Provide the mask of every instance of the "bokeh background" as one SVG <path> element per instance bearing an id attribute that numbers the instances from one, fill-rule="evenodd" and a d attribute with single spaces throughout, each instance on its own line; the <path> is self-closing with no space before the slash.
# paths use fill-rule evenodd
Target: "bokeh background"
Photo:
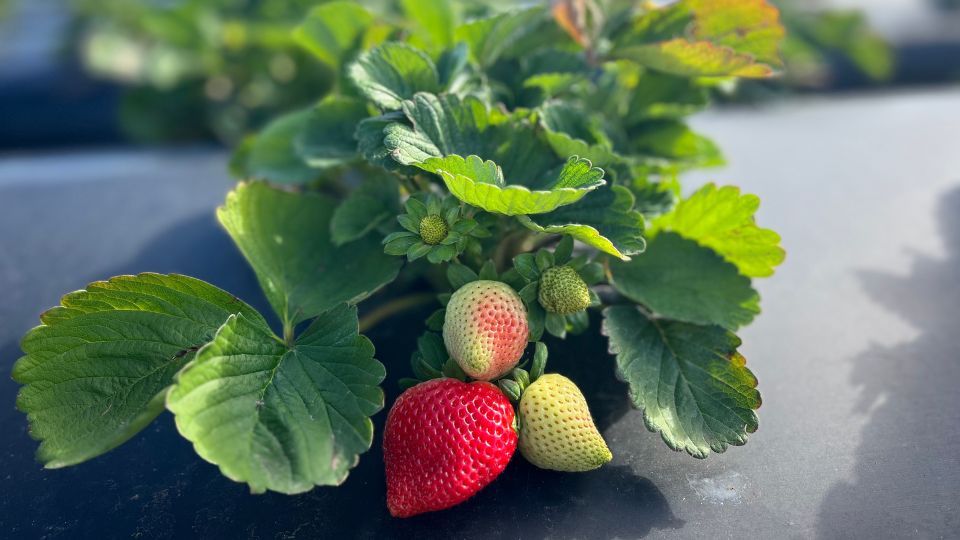
<path id="1" fill-rule="evenodd" d="M 231 145 L 279 111 L 294 109 L 317 98 L 330 83 L 330 75 L 323 65 L 299 50 L 287 32 L 317 0 L 0 0 L 0 152 L 20 152 L 45 148 L 100 145 L 211 142 Z M 790 34 L 784 50 L 789 70 L 779 81 L 745 85 L 727 99 L 736 102 L 754 102 L 819 92 L 863 92 L 949 83 L 960 79 L 960 1 L 946 0 L 777 0 Z M 390 1 L 372 2 L 388 12 Z"/>

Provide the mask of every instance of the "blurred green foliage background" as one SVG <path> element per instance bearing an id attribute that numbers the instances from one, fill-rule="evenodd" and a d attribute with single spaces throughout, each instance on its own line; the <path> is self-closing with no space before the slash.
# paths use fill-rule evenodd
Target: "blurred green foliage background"
<path id="1" fill-rule="evenodd" d="M 124 88 L 119 118 L 124 131 L 136 140 L 149 142 L 215 139 L 233 145 L 280 112 L 301 107 L 327 92 L 334 76 L 328 67 L 298 48 L 290 31 L 318 1 L 314 0 L 72 0 L 76 16 L 70 38 L 87 71 L 96 77 L 119 82 Z M 783 51 L 787 67 L 784 77 L 774 82 L 748 83 L 734 99 L 748 100 L 789 89 L 811 89 L 827 85 L 839 59 L 853 66 L 871 80 L 882 81 L 891 75 L 894 57 L 886 43 L 869 28 L 864 17 L 857 12 L 811 11 L 803 9 L 803 2 L 779 1 L 783 21 L 789 32 Z M 416 23 L 404 19 L 402 3 L 378 0 L 361 2 L 401 28 Z M 454 7 L 465 17 L 503 9 L 517 3 L 456 0 Z"/>

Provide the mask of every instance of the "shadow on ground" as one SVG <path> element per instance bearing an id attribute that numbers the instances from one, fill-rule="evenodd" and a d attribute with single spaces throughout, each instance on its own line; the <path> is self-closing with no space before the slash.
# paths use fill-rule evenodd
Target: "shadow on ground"
<path id="1" fill-rule="evenodd" d="M 904 318 L 923 333 L 916 340 L 891 347 L 874 346 L 853 360 L 852 383 L 862 390 L 857 412 L 871 416 L 862 434 L 852 481 L 834 485 L 821 505 L 818 530 L 822 538 L 840 538 L 850 530 L 865 538 L 939 537 L 945 531 L 960 531 L 957 501 L 960 472 L 956 449 L 960 441 L 960 393 L 957 389 L 960 370 L 960 189 L 955 189 L 944 196 L 937 213 L 947 255 L 942 260 L 916 254 L 909 276 L 899 276 L 868 271 L 859 274 L 863 289 L 880 305 Z M 823 436 L 846 437 L 855 434 L 836 433 Z M 921 417 L 917 411 L 936 411 Z"/>
<path id="2" fill-rule="evenodd" d="M 563 474 L 535 469 L 517 455 L 505 473 L 481 494 L 453 510 L 404 520 L 393 520 L 386 514 L 380 438 L 385 413 L 375 416 L 377 439 L 342 487 L 317 489 L 299 496 L 250 495 L 245 487 L 223 478 L 215 467 L 201 460 L 175 430 L 171 417 L 166 413 L 124 446 L 89 462 L 63 470 L 45 470 L 32 459 L 37 444 L 28 437 L 24 416 L 11 408 L 17 385 L 4 376 L 0 388 L 6 408 L 0 415 L 2 474 L 0 481 L 0 536 L 39 538 L 137 537 L 160 538 L 290 538 L 337 537 L 497 538 L 642 537 L 652 529 L 681 527 L 659 489 L 649 480 L 635 476 L 627 467 L 609 466 L 588 474 Z M 210 214 L 178 223 L 148 243 L 137 257 L 105 274 L 89 277 L 89 282 L 118 274 L 146 271 L 185 273 L 204 279 L 239 296 L 266 314 L 270 311 L 250 270 Z M 581 385 L 603 429 L 629 410 L 624 388 L 613 378 L 604 340 L 594 331 L 554 347 L 551 368 L 565 373 Z M 408 358 L 431 307 L 386 321 L 369 334 L 390 374 L 385 384 L 388 405 L 397 395 L 396 378 L 409 375 Z M 0 346 L 5 364 L 20 353 L 16 341 Z M 606 369 L 598 369 L 582 360 L 605 361 Z"/>

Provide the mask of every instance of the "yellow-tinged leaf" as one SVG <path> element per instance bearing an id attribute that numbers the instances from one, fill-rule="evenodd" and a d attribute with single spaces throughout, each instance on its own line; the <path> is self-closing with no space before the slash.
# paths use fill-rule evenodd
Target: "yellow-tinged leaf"
<path id="1" fill-rule="evenodd" d="M 714 43 L 730 47 L 738 52 L 752 54 L 757 61 L 776 66 L 783 65 L 779 53 L 779 45 L 785 36 L 785 28 L 779 23 L 779 10 L 765 0 L 685 0 L 695 14 L 695 21 L 691 29 L 692 35 L 699 39 L 708 40 Z"/>
<path id="2" fill-rule="evenodd" d="M 636 61 L 653 69 L 685 76 L 735 76 L 747 78 L 764 78 L 773 75 L 773 70 L 769 65 L 755 63 L 753 55 L 740 53 L 731 48 L 706 41 L 690 42 L 683 38 L 677 38 L 664 42 L 627 48 L 620 51 L 620 56 Z"/>

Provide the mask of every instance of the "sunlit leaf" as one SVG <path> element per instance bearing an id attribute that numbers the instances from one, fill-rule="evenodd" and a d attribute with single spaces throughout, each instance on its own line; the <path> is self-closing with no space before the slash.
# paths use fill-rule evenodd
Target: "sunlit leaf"
<path id="1" fill-rule="evenodd" d="M 775 67 L 780 67 L 779 46 L 784 36 L 777 9 L 764 0 L 683 0 L 663 8 L 653 8 L 640 15 L 623 35 L 617 36 L 613 56 L 619 58 L 627 58 L 655 70 L 688 77 L 726 77 L 763 78 L 773 75 Z"/>
<path id="2" fill-rule="evenodd" d="M 542 189 L 532 190 L 521 184 L 507 184 L 498 166 L 490 160 L 485 162 L 476 156 L 463 157 L 456 155 L 450 155 L 443 158 L 429 158 L 417 166 L 440 175 L 451 193 L 462 201 L 490 212 L 511 215 L 537 214 L 549 212 L 561 206 L 578 201 L 590 191 L 604 184 L 602 170 L 592 166 L 589 161 L 574 157 L 570 159 L 554 180 Z"/>
<path id="3" fill-rule="evenodd" d="M 612 186 L 608 188 L 600 188 L 587 195 L 577 204 L 561 207 L 549 213 L 519 217 L 521 223 L 533 230 L 540 232 L 569 235 L 574 238 L 601 251 L 625 260 L 643 251 L 646 245 L 644 237 L 644 220 L 642 215 L 633 209 L 634 198 L 630 191 L 621 186 Z"/>
<path id="4" fill-rule="evenodd" d="M 753 56 L 747 53 L 739 53 L 728 47 L 721 46 L 708 41 L 689 41 L 683 38 L 678 38 L 660 43 L 623 48 L 617 52 L 617 57 L 629 59 L 656 70 L 688 77 L 709 77 L 732 76 L 747 78 L 765 78 L 773 75 L 773 69 L 768 65 L 755 63 Z"/>
<path id="5" fill-rule="evenodd" d="M 785 252 L 779 245 L 780 237 L 775 231 L 757 227 L 754 217 L 760 203 L 758 196 L 746 194 L 742 196 L 738 187 L 730 186 L 718 187 L 713 184 L 708 184 L 686 199 L 682 200 L 671 213 L 663 216 L 655 222 L 658 229 L 673 231 L 702 245 L 711 248 L 737 267 L 743 275 L 754 277 L 772 276 L 775 267 L 785 259 Z"/>

